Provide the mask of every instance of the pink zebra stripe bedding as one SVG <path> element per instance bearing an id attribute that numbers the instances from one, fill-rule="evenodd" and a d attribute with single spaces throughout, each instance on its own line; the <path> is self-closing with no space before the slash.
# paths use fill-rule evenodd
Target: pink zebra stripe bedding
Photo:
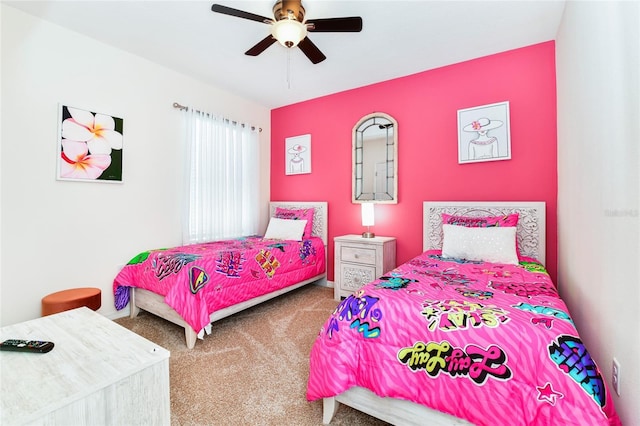
<path id="1" fill-rule="evenodd" d="M 603 376 L 581 340 L 565 304 L 559 297 L 555 287 L 542 265 L 533 259 L 523 258 L 518 266 L 443 258 L 440 251 L 431 249 L 363 287 L 340 303 L 321 329 L 311 351 L 307 399 L 311 401 L 336 396 L 354 386 L 367 388 L 379 396 L 409 400 L 479 425 L 620 425 L 619 419 Z"/>

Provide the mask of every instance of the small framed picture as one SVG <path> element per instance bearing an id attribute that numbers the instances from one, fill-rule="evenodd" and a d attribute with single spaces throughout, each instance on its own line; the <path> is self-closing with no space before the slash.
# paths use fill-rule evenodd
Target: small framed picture
<path id="1" fill-rule="evenodd" d="M 301 136 L 290 137 L 285 139 L 285 174 L 287 175 L 304 174 L 311 173 L 311 134 L 299 135 Z"/>
<path id="2" fill-rule="evenodd" d="M 59 104 L 59 116 L 57 171 L 57 179 L 71 181 L 121 183 L 123 167 L 123 119 L 110 115 Z"/>
<path id="3" fill-rule="evenodd" d="M 509 101 L 458 110 L 458 164 L 492 161 L 505 160 L 511 159 L 511 153 L 509 107 Z"/>

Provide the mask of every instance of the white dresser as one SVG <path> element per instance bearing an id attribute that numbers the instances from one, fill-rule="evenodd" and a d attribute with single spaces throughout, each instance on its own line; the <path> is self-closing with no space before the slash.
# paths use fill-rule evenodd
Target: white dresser
<path id="1" fill-rule="evenodd" d="M 334 238 L 335 263 L 334 261 L 334 298 L 339 301 L 341 297 L 346 297 L 350 295 L 361 286 L 378 278 L 396 267 L 396 239 L 392 237 L 377 236 L 372 238 L 364 238 L 360 235 L 345 235 Z"/>
<path id="2" fill-rule="evenodd" d="M 55 345 L 50 353 L 0 352 L 0 424 L 4 426 L 45 424 L 56 425 L 170 425 L 169 351 L 119 325 L 86 307 L 72 310 L 5 327 L 0 330 L 0 342 L 12 338 L 19 339 L 52 341 Z"/>

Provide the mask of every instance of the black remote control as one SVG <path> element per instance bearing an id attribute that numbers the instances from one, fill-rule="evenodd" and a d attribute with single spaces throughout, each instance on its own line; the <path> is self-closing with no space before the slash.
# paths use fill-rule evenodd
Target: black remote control
<path id="1" fill-rule="evenodd" d="M 10 339 L 0 343 L 0 350 L 5 351 L 18 351 L 23 352 L 46 353 L 52 350 L 54 346 L 53 342 L 46 341 L 26 340 L 14 339 Z"/>

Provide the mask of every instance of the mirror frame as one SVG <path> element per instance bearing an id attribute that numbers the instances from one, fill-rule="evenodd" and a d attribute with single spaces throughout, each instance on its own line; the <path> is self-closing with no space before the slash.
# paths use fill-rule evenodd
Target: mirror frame
<path id="1" fill-rule="evenodd" d="M 354 126 L 352 132 L 352 203 L 358 204 L 365 203 L 388 204 L 398 204 L 398 123 L 393 117 L 388 114 L 380 112 L 375 112 L 362 117 Z M 394 128 L 393 137 L 393 178 L 393 198 L 388 200 L 370 200 L 358 199 L 362 193 L 356 194 L 357 188 L 357 150 L 357 140 L 358 132 L 362 132 L 366 129 L 360 129 L 361 126 L 368 121 L 376 118 L 380 118 L 385 119 L 391 122 Z"/>

